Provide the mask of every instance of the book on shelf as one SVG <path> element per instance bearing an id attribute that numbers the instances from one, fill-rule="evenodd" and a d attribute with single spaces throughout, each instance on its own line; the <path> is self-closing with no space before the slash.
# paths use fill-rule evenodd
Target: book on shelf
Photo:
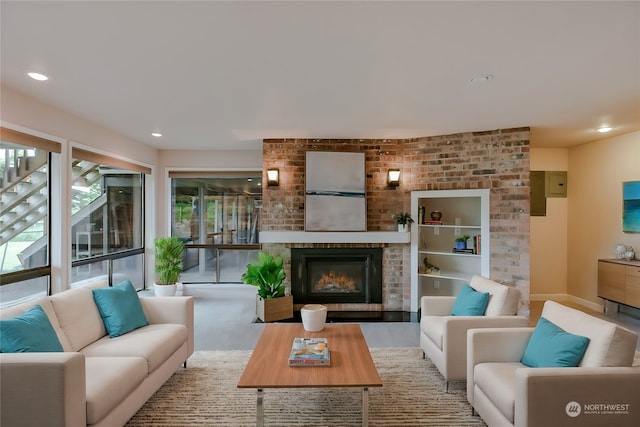
<path id="1" fill-rule="evenodd" d="M 480 255 L 481 253 L 481 237 L 478 233 L 478 235 L 474 235 L 472 238 L 473 243 L 473 247 L 475 251 L 476 254 Z"/>
<path id="2" fill-rule="evenodd" d="M 294 367 L 317 366 L 330 366 L 330 354 L 328 342 L 326 338 L 295 338 L 292 347 L 288 362 L 289 366 Z"/>
<path id="3" fill-rule="evenodd" d="M 428 225 L 443 225 L 443 221 L 439 220 L 425 220 L 423 224 Z"/>
<path id="4" fill-rule="evenodd" d="M 459 253 L 472 254 L 476 253 L 473 251 L 475 250 L 470 248 L 466 249 L 461 249 L 453 248 L 452 252 L 455 253 Z"/>

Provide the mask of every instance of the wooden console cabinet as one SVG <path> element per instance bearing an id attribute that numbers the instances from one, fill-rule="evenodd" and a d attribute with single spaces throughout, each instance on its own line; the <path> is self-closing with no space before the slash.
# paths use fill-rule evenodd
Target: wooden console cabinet
<path id="1" fill-rule="evenodd" d="M 618 259 L 602 259 L 598 261 L 598 297 L 614 302 L 638 308 L 640 308 L 640 260 L 627 261 Z"/>

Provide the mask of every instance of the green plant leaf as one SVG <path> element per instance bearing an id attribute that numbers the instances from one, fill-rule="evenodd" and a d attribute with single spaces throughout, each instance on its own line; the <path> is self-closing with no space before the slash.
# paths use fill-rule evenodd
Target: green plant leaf
<path id="1" fill-rule="evenodd" d="M 183 241 L 176 237 L 163 237 L 154 239 L 155 253 L 155 261 L 156 283 L 163 285 L 168 285 L 176 283 L 179 279 L 179 277 L 183 270 L 182 265 L 182 259 L 184 247 Z"/>
<path id="2" fill-rule="evenodd" d="M 254 264 L 248 264 L 246 272 L 242 276 L 242 281 L 247 284 L 253 285 L 258 287 L 258 295 L 263 298 L 267 299 L 284 296 L 285 287 L 282 283 L 286 277 L 283 266 L 284 264 L 282 257 L 275 257 L 260 251 L 258 254 L 258 262 Z"/>

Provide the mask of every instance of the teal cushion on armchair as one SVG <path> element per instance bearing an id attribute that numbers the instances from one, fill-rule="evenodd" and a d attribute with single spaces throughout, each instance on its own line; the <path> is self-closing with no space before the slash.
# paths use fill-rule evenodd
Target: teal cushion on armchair
<path id="1" fill-rule="evenodd" d="M 525 365 L 531 367 L 574 367 L 578 366 L 586 350 L 590 340 L 586 337 L 568 333 L 545 318 L 541 317 L 536 326 L 523 355 L 521 362 Z"/>
<path id="2" fill-rule="evenodd" d="M 457 296 L 451 311 L 451 316 L 483 316 L 486 310 L 489 300 L 490 294 L 487 292 L 479 292 L 475 290 L 467 284 L 465 284 Z"/>

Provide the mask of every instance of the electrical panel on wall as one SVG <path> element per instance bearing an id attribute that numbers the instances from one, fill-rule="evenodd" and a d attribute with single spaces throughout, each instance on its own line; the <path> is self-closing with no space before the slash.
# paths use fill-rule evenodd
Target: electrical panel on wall
<path id="1" fill-rule="evenodd" d="M 544 171 L 545 183 L 545 196 L 549 198 L 552 197 L 556 197 L 563 198 L 567 197 L 567 171 Z"/>

